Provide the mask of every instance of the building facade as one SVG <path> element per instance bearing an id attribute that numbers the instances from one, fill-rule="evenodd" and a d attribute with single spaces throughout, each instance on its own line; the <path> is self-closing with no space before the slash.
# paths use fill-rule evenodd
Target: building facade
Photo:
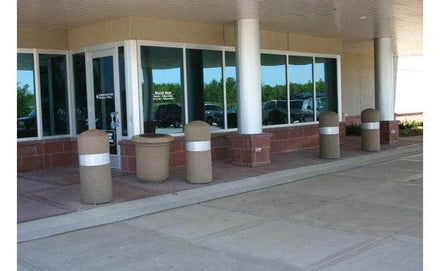
<path id="1" fill-rule="evenodd" d="M 264 30 L 260 29 L 261 20 L 250 17 L 227 23 L 203 23 L 135 16 L 128 16 L 64 29 L 18 25 L 17 32 L 17 125 L 18 171 L 77 164 L 76 136 L 88 129 L 99 129 L 109 132 L 111 160 L 113 168 L 135 171 L 135 157 L 134 146 L 130 140 L 132 136 L 145 132 L 152 120 L 157 124 L 156 132 L 175 136 L 171 149 L 171 166 L 185 165 L 185 154 L 183 136 L 183 126 L 193 120 L 203 120 L 211 125 L 213 160 L 230 159 L 237 165 L 256 166 L 270 163 L 270 154 L 319 146 L 318 123 L 320 114 L 326 111 L 338 112 L 342 141 L 345 134 L 345 121 L 358 117 L 363 109 L 374 107 L 382 108 L 384 125 L 383 141 L 388 143 L 396 140 L 394 115 L 394 90 L 392 78 L 392 67 L 393 49 L 390 38 L 379 38 L 360 41 L 347 41 L 343 39 Z"/>

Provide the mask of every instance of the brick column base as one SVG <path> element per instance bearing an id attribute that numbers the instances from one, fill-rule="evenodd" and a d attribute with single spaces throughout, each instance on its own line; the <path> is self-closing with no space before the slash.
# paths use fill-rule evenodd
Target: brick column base
<path id="1" fill-rule="evenodd" d="M 398 120 L 395 120 L 391 121 L 380 121 L 380 144 L 390 144 L 398 141 L 399 139 L 399 122 Z"/>
<path id="2" fill-rule="evenodd" d="M 243 135 L 237 134 L 228 136 L 229 142 L 230 152 L 230 156 L 232 164 L 240 166 L 249 167 L 254 167 L 267 165 L 271 163 L 270 139 L 272 135 L 271 133 L 261 133 L 263 134 Z"/>

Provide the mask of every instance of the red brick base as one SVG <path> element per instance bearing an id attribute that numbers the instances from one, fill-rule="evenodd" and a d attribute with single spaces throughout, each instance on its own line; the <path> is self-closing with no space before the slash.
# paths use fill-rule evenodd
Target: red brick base
<path id="1" fill-rule="evenodd" d="M 270 164 L 271 162 L 270 137 L 271 139 L 272 134 L 268 133 L 264 133 L 260 134 L 248 135 L 236 134 L 228 136 L 229 142 L 229 148 L 230 157 L 232 164 L 240 166 L 253 167 L 261 166 Z"/>
<path id="2" fill-rule="evenodd" d="M 77 145 L 76 138 L 64 138 L 62 139 L 55 139 L 41 140 L 17 142 L 17 172 L 65 166 L 78 165 Z"/>
<path id="3" fill-rule="evenodd" d="M 309 125 L 275 128 L 265 128 L 263 135 L 254 135 L 247 139 L 245 135 L 239 135 L 235 132 L 220 133 L 212 134 L 211 138 L 212 156 L 212 160 L 226 160 L 230 159 L 234 164 L 244 166 L 257 166 L 271 163 L 270 153 L 275 153 L 286 152 L 315 147 L 319 146 L 318 124 Z M 57 139 L 17 142 L 17 163 L 18 171 L 22 171 L 56 167 L 74 165 L 78 165 L 77 143 L 75 138 L 66 138 L 62 139 Z M 135 151 L 135 145 L 129 140 L 123 140 L 118 142 L 121 148 L 121 169 L 127 171 L 132 172 L 136 172 Z M 170 167 L 185 166 L 185 159 L 184 136 L 174 137 L 170 150 Z M 340 142 L 343 143 L 345 139 L 345 124 L 340 122 Z M 256 148 L 261 148 L 261 152 L 252 152 Z M 233 141 L 237 141 L 235 147 Z"/>
<path id="4" fill-rule="evenodd" d="M 390 144 L 398 141 L 399 139 L 399 121 L 395 120 L 393 121 L 381 121 L 380 124 L 380 143 L 383 144 Z"/>

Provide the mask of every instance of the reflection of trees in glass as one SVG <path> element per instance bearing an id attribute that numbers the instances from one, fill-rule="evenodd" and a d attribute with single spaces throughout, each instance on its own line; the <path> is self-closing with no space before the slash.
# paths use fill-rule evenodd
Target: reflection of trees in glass
<path id="1" fill-rule="evenodd" d="M 227 106 L 228 109 L 233 108 L 237 108 L 237 87 L 235 78 L 231 77 L 227 77 L 226 80 L 226 88 L 228 91 L 226 92 L 227 98 L 226 96 Z"/>
<path id="2" fill-rule="evenodd" d="M 26 84 L 20 87 L 20 83 L 17 83 L 17 117 L 22 117 L 28 115 L 34 108 L 34 95 L 29 91 L 30 85 Z"/>

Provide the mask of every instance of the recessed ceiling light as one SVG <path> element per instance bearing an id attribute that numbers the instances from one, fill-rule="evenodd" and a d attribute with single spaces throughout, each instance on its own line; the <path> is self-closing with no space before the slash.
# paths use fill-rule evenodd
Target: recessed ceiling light
<path id="1" fill-rule="evenodd" d="M 359 17 L 359 19 L 363 20 L 367 18 L 366 16 L 363 16 Z"/>

